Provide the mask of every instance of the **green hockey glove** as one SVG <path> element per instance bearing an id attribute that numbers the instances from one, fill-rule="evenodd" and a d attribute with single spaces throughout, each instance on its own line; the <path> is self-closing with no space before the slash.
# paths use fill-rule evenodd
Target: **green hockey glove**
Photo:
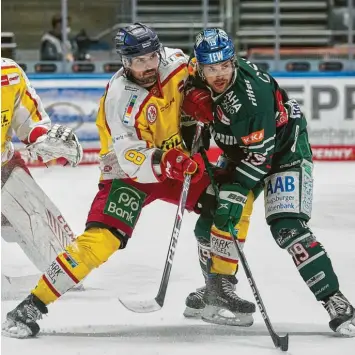
<path id="1" fill-rule="evenodd" d="M 239 184 L 223 184 L 220 189 L 219 197 L 219 201 L 217 207 L 214 219 L 214 223 L 217 228 L 224 231 L 229 231 L 228 227 L 229 221 L 236 225 L 239 221 L 241 217 L 244 206 L 247 200 L 247 196 L 250 191 Z"/>

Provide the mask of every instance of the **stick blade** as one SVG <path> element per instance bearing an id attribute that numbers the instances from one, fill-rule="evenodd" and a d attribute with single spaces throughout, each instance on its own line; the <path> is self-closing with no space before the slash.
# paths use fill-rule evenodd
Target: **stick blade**
<path id="1" fill-rule="evenodd" d="M 278 343 L 277 347 L 279 347 L 282 351 L 286 351 L 288 350 L 289 336 L 287 333 L 286 335 L 282 337 L 278 337 L 277 341 Z"/>
<path id="2" fill-rule="evenodd" d="M 149 300 L 128 300 L 120 299 L 119 297 L 119 302 L 127 309 L 133 312 L 138 313 L 148 313 L 155 312 L 161 310 L 162 307 L 157 303 L 155 299 Z"/>

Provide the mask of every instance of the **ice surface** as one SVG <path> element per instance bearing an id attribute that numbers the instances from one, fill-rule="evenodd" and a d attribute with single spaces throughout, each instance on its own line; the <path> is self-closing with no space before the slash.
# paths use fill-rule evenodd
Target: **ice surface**
<path id="1" fill-rule="evenodd" d="M 195 240 L 192 232 L 196 218 L 194 214 L 185 214 L 175 258 L 165 305 L 161 311 L 148 314 L 134 314 L 125 309 L 117 300 L 117 296 L 147 299 L 155 297 L 160 282 L 175 215 L 176 207 L 162 202 L 156 202 L 145 209 L 132 239 L 125 250 L 119 251 L 106 263 L 90 275 L 85 281 L 85 292 L 69 292 L 60 300 L 49 307 L 49 314 L 41 321 L 42 335 L 36 339 L 20 340 L 2 337 L 2 354 L 95 355 L 131 354 L 144 355 L 236 354 L 241 355 L 275 354 L 281 350 L 275 350 L 259 312 L 255 317 L 255 325 L 245 329 L 210 325 L 201 321 L 184 319 L 182 315 L 186 295 L 203 284 L 199 269 Z M 333 354 L 346 355 L 355 354 L 355 339 L 339 339 L 328 328 L 328 315 L 315 299 L 301 279 L 288 254 L 276 246 L 264 221 L 262 197 L 256 203 L 245 253 L 275 329 L 282 334 L 290 332 L 289 355 Z M 315 192 L 313 216 L 311 225 L 316 235 L 327 249 L 339 278 L 342 292 L 355 304 L 355 163 L 317 163 L 315 169 Z M 57 167 L 31 169 L 35 178 L 60 209 L 76 233 L 82 232 L 89 207 L 97 189 L 96 185 L 99 174 L 97 166 L 88 166 L 74 169 Z M 17 246 L 2 242 L 2 272 L 10 276 L 34 275 L 38 273 Z M 238 292 L 243 297 L 254 300 L 242 268 L 239 277 Z M 2 321 L 7 312 L 17 305 L 18 300 L 2 301 Z"/>

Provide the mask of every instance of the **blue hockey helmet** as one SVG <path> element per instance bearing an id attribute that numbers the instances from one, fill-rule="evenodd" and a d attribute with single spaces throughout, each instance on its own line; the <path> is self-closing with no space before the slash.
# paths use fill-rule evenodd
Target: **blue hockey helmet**
<path id="1" fill-rule="evenodd" d="M 134 24 L 120 29 L 117 34 L 115 38 L 115 42 L 116 50 L 120 57 L 132 58 L 143 55 L 158 51 L 162 48 L 161 44 L 156 33 L 152 29 L 145 25 L 141 23 L 134 23 Z"/>
<path id="2" fill-rule="evenodd" d="M 194 53 L 198 64 L 207 65 L 215 64 L 221 62 L 229 60 L 233 60 L 235 56 L 235 48 L 232 40 L 224 30 L 217 28 L 210 28 L 202 31 L 197 34 L 194 47 Z"/>

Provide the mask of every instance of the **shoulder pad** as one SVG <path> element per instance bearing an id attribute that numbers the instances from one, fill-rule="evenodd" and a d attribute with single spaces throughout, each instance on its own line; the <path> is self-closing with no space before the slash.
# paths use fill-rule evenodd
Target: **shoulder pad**
<path id="1" fill-rule="evenodd" d="M 182 63 L 187 63 L 188 59 L 188 56 L 185 55 L 181 49 L 173 49 L 168 47 L 164 47 L 165 52 L 166 56 L 166 60 L 173 62 L 177 61 L 181 64 Z"/>
<path id="2" fill-rule="evenodd" d="M 31 86 L 24 72 L 20 66 L 14 61 L 10 59 L 6 58 L 2 58 L 1 61 L 1 71 L 2 75 L 1 80 L 1 84 L 2 86 L 6 86 L 17 85 L 21 83 L 21 78 L 25 79 L 27 86 Z"/>
<path id="3" fill-rule="evenodd" d="M 14 60 L 7 58 L 1 58 L 1 67 L 3 70 L 3 66 L 5 70 L 6 68 L 7 67 L 13 66 L 17 69 L 21 70 L 21 68 Z"/>
<path id="4" fill-rule="evenodd" d="M 134 126 L 135 122 L 135 118 L 137 114 L 140 110 L 141 105 L 149 93 L 148 91 L 136 84 L 132 82 L 122 75 L 123 71 L 118 71 L 110 80 L 106 94 L 106 105 L 111 105 L 111 112 L 117 113 L 119 119 L 125 124 L 129 126 Z"/>
<path id="5" fill-rule="evenodd" d="M 162 59 L 159 71 L 160 73 L 160 78 L 162 81 L 170 75 L 173 71 L 182 66 L 187 66 L 187 58 L 185 54 L 179 49 L 173 49 L 166 47 L 164 47 L 165 53 L 166 53 L 165 58 L 162 58 Z"/>

